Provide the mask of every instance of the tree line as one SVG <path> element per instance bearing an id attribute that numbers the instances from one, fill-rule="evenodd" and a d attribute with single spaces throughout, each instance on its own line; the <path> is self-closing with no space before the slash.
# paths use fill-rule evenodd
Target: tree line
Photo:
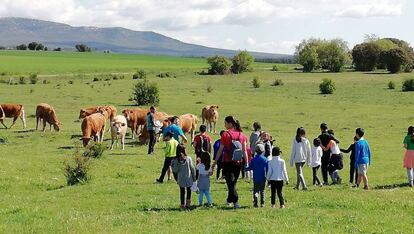
<path id="1" fill-rule="evenodd" d="M 350 51 L 346 42 L 341 39 L 334 39 L 330 40 L 322 39 L 313 39 L 304 40 L 296 47 L 295 56 L 296 61 L 303 66 L 303 72 L 311 72 L 315 70 L 326 70 L 332 72 L 339 72 L 343 70 L 346 65 L 352 65 L 356 71 L 373 71 L 377 69 L 387 69 L 390 73 L 407 72 L 411 72 L 414 66 L 414 51 L 408 42 L 394 38 L 381 38 L 374 36 L 367 36 L 364 42 L 354 46 Z"/>
<path id="2" fill-rule="evenodd" d="M 10 49 L 23 50 L 42 51 L 48 51 L 48 47 L 44 46 L 42 43 L 38 42 L 31 42 L 27 44 L 21 44 L 16 46 Z M 76 43 L 75 48 L 78 52 L 91 52 L 92 50 L 91 48 L 84 44 L 77 44 Z M 54 51 L 62 51 L 62 48 L 58 47 L 54 49 L 52 50 Z M 0 49 L 3 50 L 7 49 L 6 47 L 0 46 Z M 109 51 L 104 51 L 104 53 L 109 53 Z"/>

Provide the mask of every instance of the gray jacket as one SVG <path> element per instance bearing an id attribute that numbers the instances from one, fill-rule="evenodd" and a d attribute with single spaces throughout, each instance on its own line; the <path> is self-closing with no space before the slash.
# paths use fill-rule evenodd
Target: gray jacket
<path id="1" fill-rule="evenodd" d="M 187 156 L 185 160 L 183 161 L 179 161 L 179 159 L 174 159 L 172 162 L 172 169 L 174 173 L 177 173 L 177 184 L 181 187 L 191 187 L 196 180 L 196 175 L 194 166 L 191 157 Z"/>

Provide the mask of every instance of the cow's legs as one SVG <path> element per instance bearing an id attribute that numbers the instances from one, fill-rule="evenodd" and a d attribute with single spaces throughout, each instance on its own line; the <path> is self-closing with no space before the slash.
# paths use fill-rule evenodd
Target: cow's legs
<path id="1" fill-rule="evenodd" d="M 121 138 L 122 150 L 126 149 L 125 148 L 125 133 Z"/>
<path id="2" fill-rule="evenodd" d="M 36 132 L 38 129 L 38 127 L 40 119 L 39 117 L 36 117 Z"/>
<path id="3" fill-rule="evenodd" d="M 43 118 L 42 123 L 43 121 L 43 127 L 42 131 L 45 132 L 46 126 L 47 124 L 45 120 Z"/>
<path id="4" fill-rule="evenodd" d="M 24 109 L 23 109 L 22 109 L 20 117 L 22 121 L 23 125 L 23 129 L 27 128 L 26 127 L 25 111 Z"/>
<path id="5" fill-rule="evenodd" d="M 214 126 L 214 134 L 216 134 L 216 122 L 213 122 Z"/>
<path id="6" fill-rule="evenodd" d="M 4 119 L 0 119 L 0 123 L 7 129 L 8 128 L 4 123 L 4 121 L 3 123 Z"/>
<path id="7" fill-rule="evenodd" d="M 113 150 L 115 142 L 115 141 L 112 137 L 111 142 L 111 146 L 110 150 Z"/>
<path id="8" fill-rule="evenodd" d="M 10 127 L 9 126 L 10 129 L 14 126 L 17 119 L 17 117 L 15 117 L 14 116 L 13 121 Z"/>

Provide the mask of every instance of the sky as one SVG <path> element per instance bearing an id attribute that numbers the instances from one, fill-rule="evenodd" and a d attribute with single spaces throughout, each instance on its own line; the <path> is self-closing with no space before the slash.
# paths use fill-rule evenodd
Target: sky
<path id="1" fill-rule="evenodd" d="M 414 17 L 414 1 L 404 0 L 187 0 L 34 0 L 0 0 L 0 17 L 25 17 L 64 23 L 74 26 L 123 27 L 134 30 L 153 31 L 187 42 L 213 47 L 275 53 L 283 53 L 292 54 L 296 46 L 301 40 L 311 38 L 323 38 L 328 39 L 341 38 L 348 42 L 350 47 L 362 42 L 367 34 L 374 34 L 380 37 L 395 37 L 405 40 L 414 45 L 414 32 L 412 28 Z"/>

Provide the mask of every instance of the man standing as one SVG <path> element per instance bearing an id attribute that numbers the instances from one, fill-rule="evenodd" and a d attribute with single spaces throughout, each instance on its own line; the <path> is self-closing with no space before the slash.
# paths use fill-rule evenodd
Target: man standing
<path id="1" fill-rule="evenodd" d="M 361 182 L 362 179 L 364 183 L 364 189 L 368 191 L 368 179 L 367 175 L 368 165 L 370 165 L 371 161 L 371 156 L 370 147 L 367 141 L 363 138 L 364 134 L 364 129 L 362 128 L 357 128 L 356 131 L 356 137 L 358 140 L 355 144 L 355 168 L 357 168 L 358 178 L 356 187 L 358 187 Z"/>
<path id="2" fill-rule="evenodd" d="M 328 185 L 328 168 L 330 156 L 330 150 L 328 149 L 323 151 L 323 154 L 321 158 L 321 169 L 324 183 L 322 184 L 327 185 Z M 338 143 L 340 142 L 332 135 L 328 133 L 328 125 L 325 123 L 321 123 L 320 127 L 321 131 L 321 135 L 318 136 L 322 144 L 326 149 L 328 145 L 331 139 L 332 139 Z"/>
<path id="3" fill-rule="evenodd" d="M 146 122 L 146 127 L 149 134 L 149 139 L 148 154 L 154 154 L 154 148 L 156 141 L 156 135 L 155 128 L 156 130 L 154 114 L 155 114 L 155 107 L 151 106 L 150 109 L 151 110 L 147 113 Z"/>

